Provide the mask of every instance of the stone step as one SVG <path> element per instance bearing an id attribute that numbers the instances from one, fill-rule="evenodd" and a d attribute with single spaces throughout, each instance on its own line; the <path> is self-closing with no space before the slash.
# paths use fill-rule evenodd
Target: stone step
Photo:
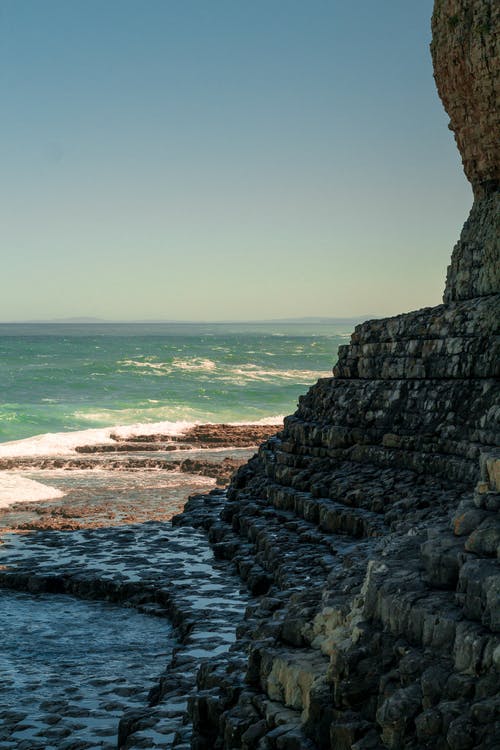
<path id="1" fill-rule="evenodd" d="M 325 532 L 337 534 L 347 534 L 356 538 L 382 535 L 387 530 L 382 517 L 378 514 L 362 509 L 354 508 L 339 502 L 326 498 L 313 497 L 310 492 L 302 492 L 275 484 L 270 484 L 267 488 L 267 498 L 276 508 L 291 511 L 296 515 L 318 525 L 319 529 Z"/>
<path id="2" fill-rule="evenodd" d="M 270 699 L 290 709 L 301 712 L 301 720 L 303 724 L 309 717 L 309 711 L 312 692 L 317 684 L 325 681 L 330 660 L 317 650 L 307 649 L 268 648 L 264 646 L 258 648 L 259 672 L 260 687 Z M 257 658 L 254 653 L 253 660 Z"/>
<path id="3" fill-rule="evenodd" d="M 350 458 L 360 463 L 366 462 L 383 467 L 387 466 L 411 470 L 418 474 L 424 474 L 447 478 L 455 482 L 472 483 L 476 481 L 478 474 L 477 461 L 439 453 L 389 448 L 377 445 L 355 445 L 350 453 Z"/>
<path id="4" fill-rule="evenodd" d="M 440 378 L 479 378 L 496 377 L 498 373 L 498 361 L 491 349 L 489 336 L 473 338 L 461 336 L 433 339 L 428 338 L 356 344 L 339 347 L 340 359 L 334 369 L 334 374 L 341 378 L 425 379 Z M 498 355 L 499 351 L 498 341 L 492 343 Z"/>
<path id="5" fill-rule="evenodd" d="M 493 632 L 500 632 L 500 565 L 497 560 L 493 560 L 477 558 L 473 555 L 467 555 L 467 561 L 461 566 L 457 589 L 457 601 L 461 606 L 466 617 L 481 623 Z"/>
<path id="6" fill-rule="evenodd" d="M 500 442 L 500 431 L 491 429 L 487 430 L 478 429 L 471 435 L 470 440 L 465 440 L 457 427 L 457 438 L 451 438 L 432 432 L 433 427 L 429 427 L 431 435 L 408 435 L 409 428 L 405 423 L 399 431 L 393 425 L 388 430 L 372 431 L 359 429 L 362 435 L 358 435 L 355 429 L 346 446 L 336 446 L 332 448 L 291 439 L 282 442 L 273 459 L 277 479 L 282 480 L 280 466 L 284 465 L 297 467 L 313 461 L 332 461 L 335 465 L 347 461 L 362 467 L 366 464 L 384 469 L 390 468 L 402 471 L 412 471 L 419 475 L 446 479 L 450 477 L 453 481 L 469 484 L 477 479 L 477 462 L 483 450 L 491 448 L 496 442 Z M 377 450 L 376 461 L 371 461 L 368 452 L 364 461 L 361 457 L 361 448 Z M 428 471 L 423 467 L 422 456 L 424 460 L 432 459 Z"/>
<path id="7" fill-rule="evenodd" d="M 415 438 L 431 436 L 438 440 L 466 443 L 480 443 L 486 446 L 498 445 L 498 428 L 492 419 L 477 425 L 470 421 L 470 414 L 486 414 L 498 397 L 496 379 L 444 380 L 370 380 L 333 378 L 320 380 L 299 402 L 299 408 L 295 415 L 286 418 L 282 446 L 285 451 L 288 445 L 309 446 L 331 450 L 348 448 L 356 444 L 380 445 L 385 434 L 410 435 Z M 442 420 L 442 414 L 446 414 L 446 421 Z"/>
<path id="8" fill-rule="evenodd" d="M 290 463 L 285 454 L 278 454 L 276 462 L 266 467 L 272 494 L 278 493 L 274 486 L 283 488 L 283 492 L 295 493 L 297 513 L 313 519 L 317 506 L 310 499 L 306 493 L 319 500 L 329 500 L 345 507 L 366 511 L 377 524 L 377 516 L 382 517 L 386 524 L 391 527 L 403 520 L 411 522 L 437 513 L 440 509 L 444 511 L 455 508 L 470 491 L 467 487 L 440 477 L 421 474 L 405 469 L 348 461 L 332 462 L 328 459 L 320 459 L 308 456 L 295 457 Z M 285 508 L 287 497 L 275 499 Z M 268 458 L 264 452 L 264 462 Z M 306 504 L 305 511 L 300 507 Z M 388 530 L 382 526 L 383 533 Z M 364 515 L 365 520 L 371 517 Z"/>
<path id="9" fill-rule="evenodd" d="M 259 514 L 252 503 L 249 508 L 244 502 L 231 517 L 232 527 L 222 523 L 213 526 L 210 531 L 210 541 L 215 544 L 216 555 L 227 559 L 233 558 L 241 575 L 247 580 L 255 562 L 268 573 L 278 585 L 287 588 L 308 581 L 310 586 L 323 584 L 327 578 L 342 570 L 343 555 L 352 555 L 354 538 L 345 533 L 341 534 L 323 530 L 315 524 L 297 516 L 292 511 L 282 511 L 271 506 L 266 508 L 265 514 Z M 356 558 L 361 562 L 368 552 L 364 542 L 356 544 Z"/>
<path id="10" fill-rule="evenodd" d="M 265 735 L 267 739 L 276 741 L 276 747 L 283 748 L 293 747 L 293 745 L 285 744 L 284 740 L 287 734 L 289 738 L 291 732 L 298 733 L 301 738 L 305 748 L 309 748 L 309 745 L 301 730 L 302 724 L 300 711 L 285 707 L 283 703 L 268 698 L 263 695 L 259 695 L 253 702 L 258 709 L 266 724 L 267 730 Z"/>
<path id="11" fill-rule="evenodd" d="M 442 656 L 451 657 L 458 671 L 474 674 L 491 669 L 494 658 L 494 652 L 500 643 L 500 638 L 492 634 L 490 630 L 466 618 L 463 609 L 457 604 L 454 593 L 446 591 L 430 590 L 421 578 L 417 565 L 410 567 L 382 563 L 372 570 L 366 583 L 364 613 L 366 617 L 372 619 L 393 635 L 406 638 L 410 644 L 437 651 Z"/>
<path id="12" fill-rule="evenodd" d="M 306 550 L 301 548 L 299 558 L 292 551 L 297 545 L 296 541 L 287 553 L 282 545 L 273 544 L 273 540 L 259 540 L 255 546 L 243 541 L 238 535 L 228 530 L 225 537 L 214 545 L 215 556 L 220 559 L 228 559 L 232 560 L 239 574 L 246 583 L 254 595 L 261 595 L 267 592 L 272 583 L 276 583 L 281 587 L 288 590 L 292 589 L 302 582 L 307 580 L 309 586 L 319 586 L 324 582 L 325 570 L 321 563 L 326 561 L 319 557 L 319 551 L 314 557 L 315 547 L 310 545 Z M 332 560 L 323 554 L 324 559 Z"/>
<path id="13" fill-rule="evenodd" d="M 465 617 L 481 623 L 496 633 L 500 628 L 500 562 L 496 559 L 476 554 L 468 551 L 472 545 L 470 541 L 482 530 L 489 527 L 482 517 L 483 512 L 478 510 L 471 504 L 471 509 L 457 514 L 453 520 L 455 531 L 464 534 L 457 537 L 447 530 L 443 533 L 436 530 L 429 534 L 429 538 L 421 547 L 421 558 L 425 571 L 425 581 L 434 587 L 456 591 L 456 603 L 462 608 Z M 478 523 L 477 529 L 467 536 L 468 531 Z M 483 551 L 476 546 L 474 553 Z"/>
<path id="14" fill-rule="evenodd" d="M 350 344 L 339 347 L 339 360 L 333 371 L 337 377 L 360 378 L 381 378 L 390 379 L 423 377 L 454 378 L 495 377 L 498 373 L 499 358 L 491 344 L 491 331 L 497 330 L 500 317 L 500 294 L 482 298 L 462 301 L 416 311 L 382 321 L 372 320 L 357 326 L 351 338 Z"/>
<path id="15" fill-rule="evenodd" d="M 225 747 L 241 748 L 240 750 L 304 750 L 317 750 L 317 746 L 306 737 L 302 731 L 301 716 L 300 712 L 286 707 L 281 703 L 271 700 L 260 694 L 253 694 L 248 690 L 241 694 L 238 706 L 221 717 L 222 733 L 224 737 Z M 210 750 L 214 746 L 205 744 L 200 746 L 204 750 Z M 197 750 L 199 746 L 192 745 Z"/>
<path id="16" fill-rule="evenodd" d="M 468 558 L 464 548 L 464 540 L 455 536 L 449 531 L 436 529 L 425 543 L 421 544 L 420 558 L 425 572 L 424 576 L 427 583 L 433 587 L 452 590 L 456 589 L 461 568 Z"/>

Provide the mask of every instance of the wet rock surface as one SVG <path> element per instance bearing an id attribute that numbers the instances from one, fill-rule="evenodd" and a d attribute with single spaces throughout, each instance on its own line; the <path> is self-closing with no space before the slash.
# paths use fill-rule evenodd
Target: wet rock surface
<path id="1" fill-rule="evenodd" d="M 121 450 L 109 445 L 76 448 L 77 455 L 61 456 L 0 458 L 0 470 L 15 470 L 19 471 L 40 470 L 87 470 L 128 471 L 159 469 L 167 471 L 194 474 L 215 479 L 218 484 L 225 484 L 237 468 L 244 463 L 253 452 L 246 449 L 223 449 L 224 453 L 207 450 L 199 451 L 189 448 L 170 450 L 166 451 L 162 445 L 151 444 L 149 449 L 144 451 L 141 443 L 131 448 L 131 444 L 125 444 L 126 450 Z"/>
<path id="2" fill-rule="evenodd" d="M 115 634 L 116 659 L 93 686 L 92 667 L 79 652 L 66 661 L 64 643 L 56 644 L 50 662 L 59 673 L 49 685 L 33 679 L 33 700 L 26 699 L 24 682 L 8 699 L 17 705 L 2 714 L 1 747 L 49 748 L 55 737 L 61 748 L 117 747 L 132 748 L 189 747 L 191 728 L 186 716 L 187 701 L 196 684 L 196 674 L 202 662 L 219 657 L 229 649 L 235 640 L 235 631 L 248 600 L 248 595 L 240 591 L 240 583 L 224 562 L 215 561 L 205 534 L 192 528 L 175 528 L 169 523 L 148 522 L 143 524 L 106 528 L 4 535 L 0 552 L 0 586 L 4 590 L 27 592 L 38 599 L 22 606 L 35 608 L 42 600 L 48 607 L 47 594 L 54 595 L 54 615 L 70 596 L 81 600 L 104 601 L 158 618 L 159 628 L 148 624 L 136 638 L 142 643 L 147 638 L 153 664 L 145 659 L 135 683 L 128 687 L 118 674 L 120 657 L 123 665 L 129 658 L 127 638 L 119 639 L 119 632 L 134 615 L 126 610 Z M 82 601 L 82 622 L 75 626 L 74 639 L 92 642 L 94 635 Z M 224 495 L 214 492 L 205 498 L 211 515 L 217 516 Z M 79 691 L 72 691 L 77 674 L 85 675 Z M 53 690 L 52 708 L 45 704 L 46 692 Z M 142 659 L 140 646 L 132 659 Z M 167 637 L 158 637 L 158 629 L 167 633 Z M 9 682 L 0 685 L 9 693 Z M 24 672 L 25 680 L 29 679 L 29 669 Z"/>
<path id="3" fill-rule="evenodd" d="M 63 493 L 61 498 L 15 503 L 0 509 L 0 528 L 1 532 L 37 530 L 72 530 L 115 526 L 153 521 L 167 521 L 182 510 L 187 498 L 191 493 L 210 490 L 215 484 L 212 479 L 200 476 L 167 471 L 140 469 L 133 470 L 125 469 L 116 470 L 99 468 L 99 470 L 81 469 L 47 469 L 22 472 L 22 476 L 56 489 Z"/>
<path id="4" fill-rule="evenodd" d="M 32 456 L 2 459 L 2 469 L 56 490 L 55 496 L 47 500 L 15 503 L 0 509 L 0 611 L 4 632 L 0 662 L 0 748 L 34 749 L 130 748 L 189 747 L 191 728 L 186 711 L 200 664 L 226 652 L 234 642 L 236 626 L 250 597 L 225 562 L 216 561 L 204 532 L 188 528 L 174 528 L 168 521 L 182 510 L 190 493 L 211 490 L 216 482 L 225 480 L 254 453 L 253 442 L 273 428 L 250 427 L 246 438 L 242 426 L 199 425 L 191 436 L 137 435 L 100 446 L 83 446 L 66 456 Z M 225 495 L 214 491 L 205 498 L 209 516 L 217 518 Z"/>
<path id="5" fill-rule="evenodd" d="M 182 510 L 189 495 L 210 490 L 214 486 L 225 486 L 238 467 L 246 463 L 260 442 L 278 429 L 279 425 L 243 425 L 205 424 L 192 427 L 177 435 L 153 435 L 131 434 L 126 437 L 114 435 L 109 443 L 76 446 L 73 451 L 60 455 L 17 455 L 0 457 L 0 472 L 12 482 L 14 498 L 16 476 L 32 480 L 63 492 L 64 496 L 55 499 L 2 503 L 0 497 L 0 529 L 37 530 L 86 528 L 143 522 L 149 520 L 167 521 Z"/>

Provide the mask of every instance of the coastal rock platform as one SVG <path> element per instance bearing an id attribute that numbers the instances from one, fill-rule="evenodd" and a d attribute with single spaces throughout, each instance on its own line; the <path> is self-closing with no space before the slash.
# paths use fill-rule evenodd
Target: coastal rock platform
<path id="1" fill-rule="evenodd" d="M 255 453 L 255 442 L 275 432 L 275 426 L 198 425 L 182 435 L 134 435 L 98 446 L 79 446 L 71 454 L 4 458 L 1 467 L 9 476 L 48 485 L 55 495 L 46 500 L 12 503 L 0 509 L 0 613 L 6 629 L 0 661 L 0 748 L 7 750 L 82 750 L 86 748 L 141 748 L 189 747 L 192 729 L 187 717 L 187 701 L 195 689 L 197 672 L 203 661 L 221 656 L 236 639 L 235 631 L 250 597 L 226 562 L 215 560 L 204 531 L 171 526 L 170 519 L 182 510 L 190 493 L 210 490 Z M 214 489 L 207 497 L 210 518 L 217 519 L 226 495 Z"/>
<path id="2" fill-rule="evenodd" d="M 17 454 L 0 456 L 1 479 L 10 479 L 12 489 L 4 491 L 5 497 L 12 493 L 13 500 L 0 505 L 0 530 L 69 530 L 145 522 L 149 520 L 167 521 L 182 510 L 190 494 L 207 491 L 213 487 L 226 485 L 237 468 L 247 462 L 262 441 L 276 432 L 280 425 L 253 425 L 205 424 L 192 426 L 178 435 L 130 433 L 125 437 L 115 433 L 107 443 L 76 445 L 72 452 L 53 454 L 41 451 L 34 455 Z M 56 491 L 55 496 L 31 501 L 29 495 L 21 501 L 15 502 L 16 476 L 37 484 L 38 492 L 46 485 Z"/>
<path id="3" fill-rule="evenodd" d="M 70 653 L 57 655 L 58 670 L 48 685 L 34 675 L 28 687 L 29 697 L 26 701 L 26 686 L 18 686 L 19 674 L 15 660 L 0 680 L 0 748 L 31 750 L 105 748 L 143 748 L 189 747 L 191 727 L 186 720 L 187 701 L 196 684 L 196 675 L 201 663 L 225 653 L 236 639 L 235 631 L 249 598 L 226 564 L 215 560 L 204 533 L 186 528 L 174 528 L 170 523 L 150 522 L 118 527 L 4 535 L 0 553 L 0 608 L 12 618 L 17 610 L 39 612 L 44 604 L 48 609 L 47 619 L 57 623 L 58 612 L 75 612 L 73 617 L 82 618 L 80 634 L 72 633 Z M 120 678 L 114 673 L 110 653 L 101 653 L 102 626 L 95 631 L 92 618 L 115 620 L 116 662 L 128 647 L 132 665 Z M 216 491 L 207 498 L 214 516 L 220 510 L 224 496 Z M 106 674 L 91 680 L 97 657 L 109 666 Z M 135 641 L 129 644 L 121 629 L 137 627 Z M 86 639 L 83 653 L 72 654 L 76 637 Z M 108 606 L 108 610 L 86 613 L 84 601 L 94 608 Z M 135 623 L 133 612 L 149 616 L 145 622 Z M 61 636 L 56 626 L 51 648 L 55 649 Z M 25 592 L 15 600 L 7 591 Z M 152 618 L 164 625 L 150 625 Z M 142 659 L 141 670 L 133 665 Z M 23 662 L 23 674 L 30 671 Z"/>

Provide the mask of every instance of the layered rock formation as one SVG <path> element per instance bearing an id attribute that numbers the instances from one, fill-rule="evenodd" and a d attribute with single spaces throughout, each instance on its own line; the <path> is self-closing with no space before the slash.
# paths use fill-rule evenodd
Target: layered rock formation
<path id="1" fill-rule="evenodd" d="M 444 298 L 445 303 L 498 292 L 500 283 L 500 270 L 498 260 L 498 240 L 500 225 L 499 187 L 500 183 L 500 118 L 498 104 L 500 97 L 499 59 L 500 55 L 498 34 L 500 6 L 491 0 L 436 0 L 432 23 L 433 40 L 431 46 L 437 88 L 450 119 L 449 127 L 453 130 L 462 158 L 465 174 L 471 183 L 475 200 L 469 219 L 453 252 Z"/>
<path id="2" fill-rule="evenodd" d="M 499 6 L 487 0 L 436 0 L 432 49 L 437 87 L 448 113 L 476 200 L 453 255 L 442 306 L 358 325 L 348 346 L 341 347 L 333 378 L 320 380 L 301 400 L 297 412 L 286 419 L 283 431 L 263 444 L 256 456 L 235 475 L 219 520 L 210 513 L 211 497 L 193 499 L 187 510 L 190 522 L 207 527 L 217 556 L 231 559 L 257 599 L 240 626 L 238 642 L 228 656 L 203 666 L 190 708 L 196 750 L 240 748 L 247 750 L 418 748 L 493 750 L 499 746 L 500 590 L 499 562 L 500 452 L 497 324 L 500 308 L 498 225 L 498 116 L 496 101 L 499 61 L 497 50 Z"/>

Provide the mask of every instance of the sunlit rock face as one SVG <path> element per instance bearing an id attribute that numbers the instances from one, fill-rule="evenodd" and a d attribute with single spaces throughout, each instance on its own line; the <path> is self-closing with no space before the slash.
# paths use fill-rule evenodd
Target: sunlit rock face
<path id="1" fill-rule="evenodd" d="M 498 33 L 500 5 L 490 0 L 437 0 L 432 19 L 433 40 L 431 46 L 437 88 L 445 108 L 450 117 L 450 127 L 453 131 L 462 158 L 465 174 L 471 183 L 475 199 L 473 207 L 454 251 L 448 273 L 444 299 L 448 302 L 497 292 L 500 284 L 500 259 L 499 255 L 500 217 L 499 189 L 500 185 L 500 111 L 498 105 L 500 98 L 500 51 Z"/>
<path id="2" fill-rule="evenodd" d="M 221 518 L 208 522 L 201 498 L 189 510 L 207 527 L 217 555 L 232 560 L 258 601 L 249 609 L 231 658 L 207 665 L 199 675 L 199 692 L 190 705 L 197 749 L 236 748 L 263 750 L 418 748 L 494 750 L 498 745 L 500 664 L 499 551 L 500 466 L 498 336 L 500 292 L 497 224 L 498 204 L 498 24 L 500 6 L 487 0 L 436 0 L 432 50 L 438 89 L 448 113 L 476 200 L 451 259 L 443 305 L 357 326 L 349 345 L 340 348 L 333 378 L 322 379 L 301 399 L 296 413 L 286 419 L 283 431 L 262 445 L 257 456 L 235 474 Z"/>
<path id="3" fill-rule="evenodd" d="M 432 19 L 432 42 L 431 47 L 436 85 L 444 106 L 450 118 L 450 127 L 453 131 L 463 162 L 465 174 L 471 183 L 476 196 L 481 197 L 498 189 L 500 180 L 499 137 L 500 118 L 498 104 L 500 98 L 498 25 L 500 14 L 500 6 L 491 0 L 436 0 Z"/>

